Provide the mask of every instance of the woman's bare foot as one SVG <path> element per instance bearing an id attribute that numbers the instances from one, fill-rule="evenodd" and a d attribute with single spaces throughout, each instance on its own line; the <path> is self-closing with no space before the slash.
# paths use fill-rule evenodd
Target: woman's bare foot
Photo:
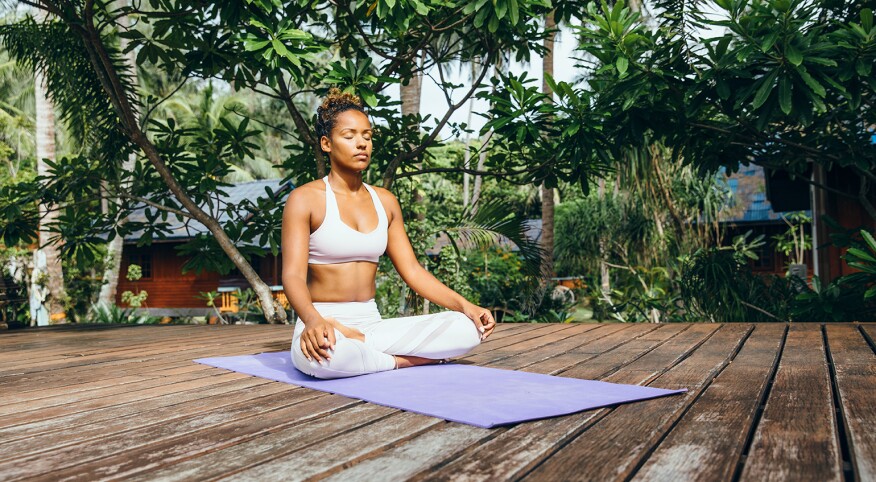
<path id="1" fill-rule="evenodd" d="M 394 355 L 396 363 L 396 368 L 404 368 L 423 365 L 438 364 L 445 362 L 445 360 L 434 359 L 412 356 Z"/>
<path id="2" fill-rule="evenodd" d="M 362 332 L 357 329 L 346 326 L 342 324 L 335 319 L 327 316 L 326 321 L 328 322 L 336 329 L 347 338 L 358 340 L 364 343 L 365 341 L 365 336 Z"/>

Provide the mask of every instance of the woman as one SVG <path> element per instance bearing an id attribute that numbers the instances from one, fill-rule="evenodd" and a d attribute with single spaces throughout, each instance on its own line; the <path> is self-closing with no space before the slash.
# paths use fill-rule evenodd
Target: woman
<path id="1" fill-rule="evenodd" d="M 372 151 L 372 129 L 359 97 L 332 89 L 317 113 L 316 131 L 322 149 L 330 158 L 331 170 L 328 177 L 297 187 L 289 197 L 284 210 L 282 227 L 283 277 L 284 290 L 298 316 L 291 348 L 293 365 L 306 374 L 321 378 L 337 378 L 434 363 L 467 353 L 493 332 L 495 322 L 489 310 L 474 305 L 436 279 L 419 264 L 406 234 L 398 201 L 388 190 L 363 184 L 362 173 L 369 165 Z M 374 301 L 377 261 L 385 251 L 404 281 L 417 293 L 452 312 L 382 320 Z"/>

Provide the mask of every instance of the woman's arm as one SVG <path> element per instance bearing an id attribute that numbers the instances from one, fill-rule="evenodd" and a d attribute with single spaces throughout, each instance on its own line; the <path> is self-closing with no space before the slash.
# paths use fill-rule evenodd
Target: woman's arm
<path id="1" fill-rule="evenodd" d="M 445 285 L 420 265 L 405 230 L 400 206 L 394 195 L 387 190 L 379 189 L 380 198 L 389 214 L 389 221 L 387 254 L 401 277 L 416 293 L 434 303 L 451 310 L 464 313 L 475 322 L 479 330 L 484 334 L 484 338 L 489 335 L 496 324 L 490 311 L 473 304 Z"/>
<path id="2" fill-rule="evenodd" d="M 313 306 L 311 295 L 307 286 L 307 272 L 308 266 L 311 206 L 313 206 L 316 193 L 306 188 L 299 188 L 292 191 L 285 204 L 282 221 L 281 234 L 282 268 L 282 285 L 287 298 L 298 316 L 305 325 L 305 333 L 301 335 L 302 351 L 308 358 L 313 357 L 319 361 L 320 357 L 329 359 L 328 349 L 333 348 L 336 341 L 334 331 Z"/>

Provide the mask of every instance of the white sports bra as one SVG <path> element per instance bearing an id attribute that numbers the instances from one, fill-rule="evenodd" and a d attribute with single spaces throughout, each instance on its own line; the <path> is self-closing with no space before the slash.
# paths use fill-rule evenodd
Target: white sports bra
<path id="1" fill-rule="evenodd" d="M 378 221 L 377 227 L 371 233 L 362 233 L 345 224 L 341 219 L 336 198 L 326 176 L 322 179 L 326 185 L 326 212 L 324 222 L 310 235 L 308 264 L 335 264 L 356 261 L 367 261 L 377 263 L 380 257 L 386 250 L 388 238 L 388 222 L 385 210 L 374 189 L 366 184 L 362 183 L 370 194 L 377 213 Z"/>

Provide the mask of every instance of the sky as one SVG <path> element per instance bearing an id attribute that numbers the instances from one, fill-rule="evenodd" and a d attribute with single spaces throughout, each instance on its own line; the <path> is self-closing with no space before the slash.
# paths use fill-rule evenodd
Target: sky
<path id="1" fill-rule="evenodd" d="M 579 53 L 573 52 L 577 44 L 573 31 L 567 27 L 561 30 L 556 39 L 554 49 L 554 78 L 558 81 L 571 82 L 575 76 L 574 61 L 572 57 Z M 437 120 L 443 117 L 447 111 L 447 104 L 442 90 L 434 80 L 427 75 L 424 78 L 421 95 L 421 112 L 424 117 L 428 114 L 433 115 L 426 124 L 434 126 Z M 485 124 L 485 119 L 475 114 L 479 112 L 485 113 L 488 106 L 487 102 L 476 100 L 472 105 L 471 101 L 457 110 L 451 118 L 450 122 L 467 122 L 469 113 L 469 104 L 473 107 L 472 123 L 469 125 L 475 129 L 473 136 L 477 137 L 477 131 Z M 509 71 L 517 76 L 526 70 L 528 77 L 537 81 L 534 85 L 541 86 L 542 80 L 542 57 L 533 54 L 531 63 L 525 65 L 517 62 L 512 62 Z M 451 95 L 453 102 L 459 102 L 465 94 L 469 81 L 468 67 L 464 67 L 461 72 L 457 72 L 448 76 L 447 81 L 456 84 L 465 84 L 463 88 L 456 89 Z M 446 140 L 453 134 L 449 128 L 445 127 L 439 137 Z M 389 91 L 393 98 L 398 99 L 398 86 L 393 86 Z M 438 80 L 437 69 L 431 74 Z"/>

